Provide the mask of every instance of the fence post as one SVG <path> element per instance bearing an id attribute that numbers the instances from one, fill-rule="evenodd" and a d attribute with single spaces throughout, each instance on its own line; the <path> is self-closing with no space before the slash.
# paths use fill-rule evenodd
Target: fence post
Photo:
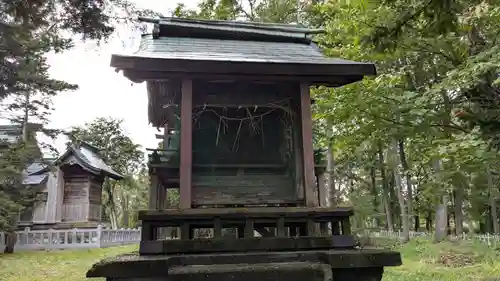
<path id="1" fill-rule="evenodd" d="M 51 249 L 53 248 L 52 245 L 53 244 L 52 241 L 52 235 L 53 231 L 52 229 L 48 229 L 47 233 L 48 235 L 48 242 L 47 249 Z"/>
<path id="2" fill-rule="evenodd" d="M 78 229 L 74 228 L 72 230 L 72 239 L 71 244 L 77 244 L 77 230 Z"/>
<path id="3" fill-rule="evenodd" d="M 35 241 L 34 241 L 36 237 L 34 237 L 34 234 L 31 241 L 33 243 L 30 243 L 30 237 L 29 232 L 30 234 L 30 229 L 29 227 L 25 227 L 24 230 L 25 243 L 23 243 L 27 245 L 32 244 L 34 244 Z M 17 238 L 16 244 L 22 244 L 21 239 Z M 17 236 L 17 233 L 16 234 Z"/>
<path id="4" fill-rule="evenodd" d="M 102 230 L 102 226 L 100 223 L 97 227 L 97 248 L 101 248 L 101 244 Z"/>

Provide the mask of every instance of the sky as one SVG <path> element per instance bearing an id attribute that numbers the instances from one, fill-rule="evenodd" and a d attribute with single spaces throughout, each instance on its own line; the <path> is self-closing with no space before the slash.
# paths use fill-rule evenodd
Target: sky
<path id="1" fill-rule="evenodd" d="M 50 75 L 54 78 L 79 85 L 79 89 L 75 91 L 62 93 L 53 99 L 55 110 L 50 119 L 49 128 L 65 129 L 75 126 L 83 125 L 99 117 L 112 117 L 124 120 L 123 127 L 125 133 L 144 148 L 154 148 L 158 145 L 155 136 L 156 130 L 148 124 L 147 111 L 147 95 L 144 83 L 140 84 L 134 84 L 113 69 L 109 66 L 111 54 L 136 51 L 140 34 L 134 34 L 129 30 L 119 30 L 118 34 L 120 38 L 114 38 L 109 42 L 98 47 L 94 44 L 77 43 L 74 48 L 61 54 L 51 54 L 47 56 L 50 67 Z M 166 14 L 174 8 L 177 3 L 184 3 L 187 8 L 196 8 L 197 0 L 164 1 L 152 0 L 131 0 L 140 8 L 147 8 Z M 50 143 L 61 152 L 65 149 L 66 137 L 60 137 L 55 142 L 41 138 L 46 142 Z M 133 35 L 133 40 L 127 40 L 125 45 L 123 39 Z"/>

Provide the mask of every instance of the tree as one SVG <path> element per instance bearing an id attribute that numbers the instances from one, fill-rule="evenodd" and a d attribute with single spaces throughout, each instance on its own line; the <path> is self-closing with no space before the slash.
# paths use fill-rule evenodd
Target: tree
<path id="1" fill-rule="evenodd" d="M 72 47 L 72 37 L 78 35 L 84 40 L 105 40 L 112 35 L 116 24 L 130 21 L 130 15 L 154 14 L 150 11 L 140 11 L 125 0 L 113 0 L 107 1 L 93 0 L 66 1 L 62 0 L 16 1 L 1 1 L 0 6 L 0 104 L 3 109 L 2 116 L 23 127 L 23 139 L 22 144 L 10 145 L 2 150 L 2 163 L 0 163 L 0 177 L 2 189 L 0 193 L 0 201 L 5 208 L 1 210 L 0 230 L 12 230 L 15 223 L 12 211 L 16 214 L 25 206 L 32 204 L 24 194 L 22 183 L 23 170 L 34 158 L 40 158 L 40 152 L 34 157 L 33 151 L 40 151 L 37 145 L 27 141 L 29 119 L 33 119 L 42 125 L 39 130 L 52 136 L 58 131 L 43 128 L 51 109 L 51 98 L 62 91 L 73 90 L 78 86 L 50 78 L 48 74 L 48 66 L 44 55 L 51 51 L 60 52 Z M 13 242 L 12 232 L 8 232 L 7 241 Z M 13 245 L 9 243 L 7 251 L 13 251 Z"/>
<path id="2" fill-rule="evenodd" d="M 410 36 L 417 36 L 422 38 L 420 46 L 421 51 L 434 54 L 434 57 L 444 62 L 441 66 L 446 67 L 437 71 L 434 85 L 428 90 L 435 94 L 445 93 L 449 94 L 453 93 L 454 101 L 466 100 L 472 103 L 458 106 L 455 116 L 468 123 L 469 128 L 479 127 L 484 137 L 494 146 L 498 148 L 500 144 L 500 127 L 498 121 L 499 85 L 500 79 L 498 75 L 500 67 L 500 62 L 497 25 L 500 19 L 500 1 L 465 1 L 461 0 L 443 1 L 414 1 L 409 10 L 406 1 L 393 0 L 385 2 L 380 9 L 389 8 L 394 12 L 384 20 L 374 27 L 371 33 L 367 38 L 371 43 L 375 43 L 380 49 L 390 50 L 398 46 Z"/>
<path id="3" fill-rule="evenodd" d="M 283 23 L 296 23 L 307 19 L 305 12 L 311 5 L 311 1 L 273 0 L 203 0 L 198 6 L 198 10 L 186 9 L 183 4 L 178 4 L 172 16 L 181 17 L 203 19 L 230 20 L 242 20 L 262 22 Z"/>
<path id="4" fill-rule="evenodd" d="M 133 202 L 132 193 L 147 190 L 147 185 L 142 186 L 138 186 L 139 180 L 136 176 L 143 167 L 144 155 L 139 145 L 134 143 L 131 138 L 126 135 L 122 128 L 123 121 L 110 118 L 98 118 L 91 122 L 79 127 L 73 127 L 68 135 L 74 142 L 83 141 L 100 149 L 100 154 L 106 163 L 110 165 L 117 172 L 125 176 L 125 179 L 121 181 L 114 181 L 107 179 L 103 185 L 103 202 L 104 210 L 103 215 L 111 221 L 112 226 L 117 227 L 120 223 L 120 216 L 124 217 L 127 224 L 129 216 L 128 211 L 131 204 L 137 204 Z"/>

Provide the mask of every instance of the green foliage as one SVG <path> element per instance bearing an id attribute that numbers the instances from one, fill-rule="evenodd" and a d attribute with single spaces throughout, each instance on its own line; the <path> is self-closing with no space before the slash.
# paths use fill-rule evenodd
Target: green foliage
<path id="1" fill-rule="evenodd" d="M 178 4 L 173 13 L 174 17 L 181 17 L 199 19 L 230 20 L 244 20 L 260 22 L 283 23 L 291 23 L 300 21 L 303 16 L 305 21 L 307 16 L 306 10 L 310 8 L 312 4 L 308 1 L 268 0 L 205 0 L 198 3 L 198 10 L 186 9 L 184 4 Z"/>
<path id="2" fill-rule="evenodd" d="M 36 199 L 36 194 L 37 190 L 33 187 L 26 186 L 22 184 L 23 178 L 23 170 L 36 159 L 40 159 L 40 152 L 37 146 L 32 143 L 24 144 L 21 141 L 13 144 L 2 143 L 2 148 L 0 148 L 0 207 L 0 231 L 8 231 L 12 229 L 17 221 L 17 216 L 21 213 L 23 209 L 31 205 Z"/>
<path id="3" fill-rule="evenodd" d="M 77 89 L 77 85 L 51 78 L 48 73 L 46 54 L 50 52 L 60 52 L 73 47 L 73 39 L 77 34 L 84 40 L 95 40 L 99 42 L 110 37 L 114 31 L 114 25 L 121 22 L 119 15 L 125 11 L 128 16 L 154 14 L 150 11 L 141 11 L 124 0 L 79 0 L 75 1 L 53 0 L 25 1 L 1 1 L 0 6 L 0 104 L 2 110 L 2 117 L 11 121 L 15 124 L 39 123 L 38 131 L 54 136 L 58 131 L 44 128 L 52 108 L 52 98 L 60 92 Z M 22 170 L 35 159 L 40 160 L 41 154 L 38 147 L 32 148 L 26 143 L 2 148 L 0 163 L 0 229 L 12 228 L 15 222 L 17 213 L 25 207 L 34 203 L 33 192 L 22 185 Z"/>

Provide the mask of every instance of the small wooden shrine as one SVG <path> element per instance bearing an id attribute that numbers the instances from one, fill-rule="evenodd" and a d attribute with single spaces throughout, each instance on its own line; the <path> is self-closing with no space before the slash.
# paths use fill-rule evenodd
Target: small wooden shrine
<path id="1" fill-rule="evenodd" d="M 349 221 L 353 213 L 351 207 L 323 207 L 324 191 L 320 181 L 322 167 L 316 167 L 313 149 L 310 86 L 319 85 L 337 87 L 361 80 L 364 76 L 375 74 L 375 65 L 325 57 L 308 36 L 321 31 L 294 25 L 161 18 L 144 20 L 154 24 L 153 33 L 143 36 L 139 51 L 129 55 L 114 55 L 110 64 L 133 82 L 147 82 L 149 102 L 149 121 L 153 126 L 163 129 L 161 149 L 152 149 L 148 165 L 151 179 L 149 210 L 139 213 L 143 228 L 139 253 L 123 256 L 97 264 L 87 273 L 87 277 L 105 277 L 109 280 L 131 281 L 146 280 L 256 280 L 381 280 L 384 266 L 401 265 L 400 253 L 381 250 L 356 249 Z M 170 188 L 179 189 L 179 209 L 166 209 L 166 191 Z M 180 239 L 165 239 L 161 230 L 165 227 L 180 229 Z M 200 235 L 202 229 L 209 235 Z"/>

